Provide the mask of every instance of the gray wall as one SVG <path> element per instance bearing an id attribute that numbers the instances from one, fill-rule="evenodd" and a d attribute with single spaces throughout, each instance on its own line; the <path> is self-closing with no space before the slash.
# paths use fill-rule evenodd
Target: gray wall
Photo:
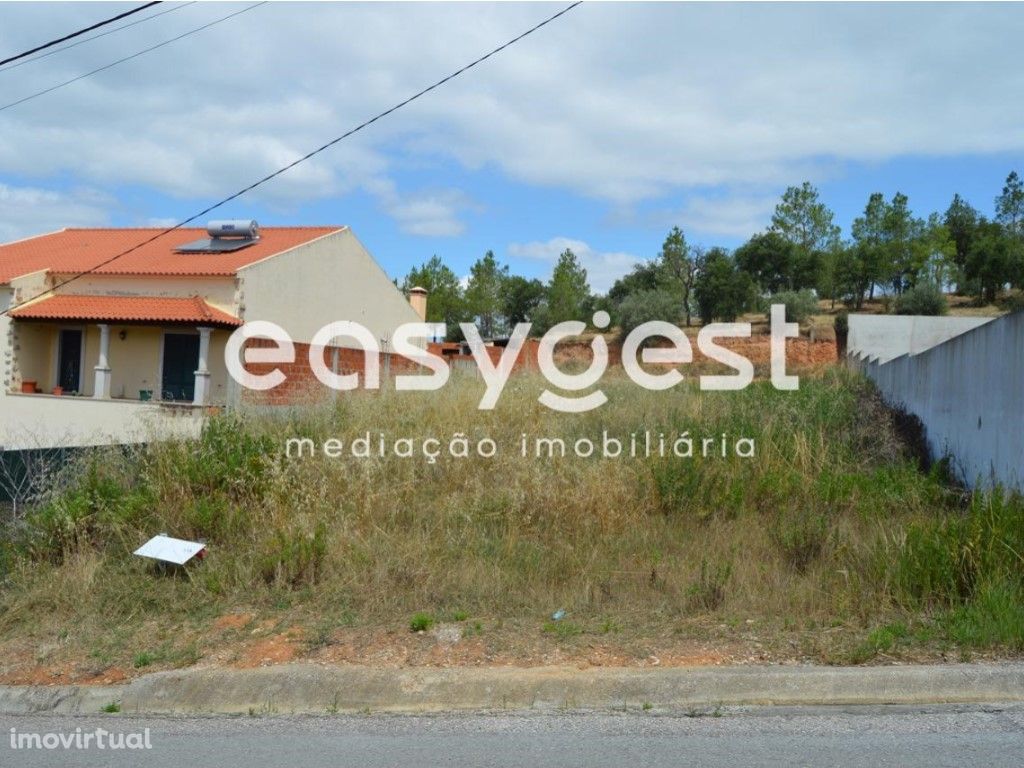
<path id="1" fill-rule="evenodd" d="M 849 316 L 849 330 L 847 346 L 848 354 L 886 362 L 905 354 L 918 354 L 959 335 L 991 321 L 993 317 L 943 317 L 853 314 Z"/>
<path id="2" fill-rule="evenodd" d="M 1024 311 L 991 321 L 917 354 L 905 354 L 885 362 L 871 360 L 870 350 L 849 351 L 848 358 L 850 365 L 862 371 L 875 382 L 886 401 L 918 416 L 925 426 L 930 449 L 935 457 L 950 455 L 961 478 L 970 486 L 987 487 L 997 483 L 1024 491 Z M 855 318 L 850 317 L 852 338 Z"/>

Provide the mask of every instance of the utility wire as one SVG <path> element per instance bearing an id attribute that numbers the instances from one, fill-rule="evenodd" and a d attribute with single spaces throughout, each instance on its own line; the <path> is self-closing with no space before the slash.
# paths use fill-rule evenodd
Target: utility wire
<path id="1" fill-rule="evenodd" d="M 142 11 L 148 8 L 159 4 L 160 0 L 145 4 L 64 36 L 0 61 L 0 66 L 29 56 L 33 54 L 64 42 Z"/>
<path id="2" fill-rule="evenodd" d="M 0 107 L 1 112 L 57 90 L 136 58 L 216 25 L 266 4 L 270 0 L 264 0 L 185 32 L 177 36 L 122 58 L 86 73 L 4 105 Z"/>
<path id="3" fill-rule="evenodd" d="M 151 20 L 169 14 L 196 3 L 199 0 L 191 0 L 141 19 L 127 23 L 121 26 L 75 42 L 57 49 L 48 51 L 37 56 L 22 60 L 3 68 L 0 72 L 5 72 L 68 50 L 78 46 Z"/>
<path id="4" fill-rule="evenodd" d="M 0 312 L 1 316 L 92 273 L 137 250 L 177 230 L 251 191 L 330 148 L 349 137 L 454 79 L 558 19 L 581 4 L 583 0 L 578 0 L 570 5 L 489 52 L 400 102 L 319 147 L 235 193 L 125 250 L 100 262 L 89 269 L 76 274 L 29 298 Z"/>

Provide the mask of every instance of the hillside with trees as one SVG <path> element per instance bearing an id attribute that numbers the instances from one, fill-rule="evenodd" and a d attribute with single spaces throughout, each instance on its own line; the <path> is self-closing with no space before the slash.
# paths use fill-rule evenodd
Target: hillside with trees
<path id="1" fill-rule="evenodd" d="M 790 320 L 802 322 L 816 312 L 820 301 L 858 311 L 881 298 L 883 310 L 906 314 L 943 314 L 949 307 L 948 293 L 956 295 L 958 305 L 993 305 L 1012 310 L 1024 306 L 1024 183 L 1016 171 L 1009 173 L 988 217 L 956 193 L 945 211 L 916 215 L 906 194 L 871 194 L 845 236 L 818 190 L 808 182 L 785 189 L 766 228 L 735 249 L 692 243 L 678 225 L 668 232 L 659 253 L 619 278 L 604 296 L 591 291 L 585 269 L 571 249 L 563 251 L 547 282 L 514 274 L 489 251 L 473 264 L 465 284 L 437 255 L 405 276 L 404 290 L 420 284 L 430 292 L 427 321 L 447 323 L 450 339 L 460 338 L 458 323 L 476 321 L 484 336 L 504 336 L 519 322 L 532 322 L 537 335 L 561 321 L 586 318 L 596 309 L 607 309 L 624 333 L 649 320 L 665 320 L 683 326 L 732 319 L 749 312 L 763 312 L 769 303 L 784 303 Z"/>

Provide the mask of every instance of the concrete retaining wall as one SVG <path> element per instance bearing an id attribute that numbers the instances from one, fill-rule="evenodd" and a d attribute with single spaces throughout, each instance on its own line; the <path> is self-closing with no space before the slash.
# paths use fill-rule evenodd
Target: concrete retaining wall
<path id="1" fill-rule="evenodd" d="M 906 354 L 915 355 L 991 321 L 992 317 L 944 317 L 881 315 L 857 315 L 849 315 L 849 330 L 847 346 L 848 354 L 885 362 Z"/>
<path id="2" fill-rule="evenodd" d="M 924 424 L 930 449 L 935 457 L 950 455 L 961 478 L 970 486 L 988 487 L 997 484 L 1024 491 L 1024 311 L 985 323 L 917 354 L 904 354 L 887 361 L 869 359 L 871 352 L 862 346 L 858 355 L 851 349 L 847 360 L 875 382 L 886 401 L 916 415 Z M 857 323 L 864 318 L 852 316 L 850 322 L 851 341 Z"/>

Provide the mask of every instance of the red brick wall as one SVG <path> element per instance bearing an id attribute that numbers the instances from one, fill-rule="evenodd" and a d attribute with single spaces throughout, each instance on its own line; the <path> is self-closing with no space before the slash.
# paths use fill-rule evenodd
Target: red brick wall
<path id="1" fill-rule="evenodd" d="M 330 396 L 333 392 L 316 378 L 308 362 L 309 344 L 295 343 L 295 362 L 288 364 L 250 364 L 245 367 L 253 374 L 266 374 L 277 368 L 285 374 L 286 380 L 279 387 L 263 392 L 244 390 L 243 398 L 247 403 L 271 405 L 291 405 L 321 400 Z M 790 367 L 834 363 L 838 359 L 835 340 L 813 341 L 805 338 L 787 339 L 787 361 Z M 770 364 L 770 336 L 763 335 L 739 339 L 719 338 L 716 343 L 748 358 L 757 366 Z M 396 354 L 379 353 L 381 378 L 400 373 L 415 373 L 421 370 L 420 366 Z M 584 362 L 591 358 L 590 343 L 559 344 L 555 355 L 557 363 Z M 338 374 L 364 373 L 364 353 L 357 349 L 340 347 Z M 537 370 L 538 339 L 527 339 L 512 371 Z M 459 345 L 430 343 L 427 350 L 445 358 L 451 364 L 461 361 L 476 366 L 472 355 L 451 354 L 459 349 Z M 610 365 L 621 365 L 621 346 L 616 342 L 608 345 Z M 694 364 L 709 362 L 697 347 L 695 339 L 691 339 Z M 246 346 L 254 348 L 275 346 L 272 341 L 264 339 L 250 339 Z M 497 363 L 505 349 L 498 347 L 487 347 L 491 360 Z M 332 368 L 333 348 L 326 348 L 324 357 L 326 367 Z"/>

